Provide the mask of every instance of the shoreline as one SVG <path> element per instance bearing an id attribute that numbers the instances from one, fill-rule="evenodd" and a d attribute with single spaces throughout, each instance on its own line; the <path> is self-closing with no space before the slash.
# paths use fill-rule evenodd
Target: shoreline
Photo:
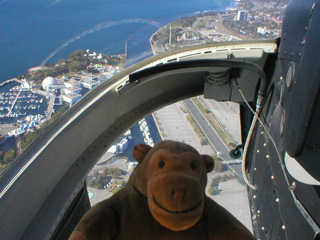
<path id="1" fill-rule="evenodd" d="M 175 20 L 167 24 L 155 32 L 150 36 L 149 41 L 153 54 L 155 55 L 174 50 L 195 45 L 208 44 L 217 42 L 249 40 L 268 39 L 273 39 L 281 37 L 281 26 L 283 19 L 284 10 L 288 4 L 281 2 L 272 2 L 270 3 L 257 0 L 234 0 L 229 2 L 230 3 L 227 7 L 211 10 L 207 10 L 193 13 Z"/>
<path id="2" fill-rule="evenodd" d="M 207 13 L 214 13 L 223 12 L 227 11 L 228 8 L 236 8 L 236 2 L 242 1 L 240 0 L 229 0 L 229 5 L 221 8 L 207 10 L 199 11 L 191 13 L 184 14 L 179 16 L 180 17 L 168 23 L 160 28 L 149 37 L 149 41 L 152 51 L 154 57 L 156 55 L 162 52 L 157 51 L 156 48 L 155 44 L 152 39 L 154 36 L 156 34 L 163 29 L 167 27 L 176 21 L 183 18 L 187 18 L 193 16 L 195 16 Z"/>

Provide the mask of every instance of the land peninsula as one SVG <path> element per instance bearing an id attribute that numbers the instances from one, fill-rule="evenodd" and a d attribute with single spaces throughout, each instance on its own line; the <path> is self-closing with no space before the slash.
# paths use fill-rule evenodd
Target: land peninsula
<path id="1" fill-rule="evenodd" d="M 288 0 L 275 0 L 271 1 L 261 0 L 237 0 L 234 7 L 228 7 L 222 11 L 208 11 L 188 17 L 182 18 L 170 23 L 156 31 L 149 39 L 154 55 L 180 48 L 214 42 L 262 39 L 272 39 L 280 37 L 281 33 L 281 29 L 284 13 Z"/>

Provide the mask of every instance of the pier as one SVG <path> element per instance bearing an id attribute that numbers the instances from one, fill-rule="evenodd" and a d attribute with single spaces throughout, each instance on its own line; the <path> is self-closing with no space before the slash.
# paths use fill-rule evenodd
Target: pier
<path id="1" fill-rule="evenodd" d="M 16 97 L 13 102 L 11 108 L 9 110 L 8 114 L 5 116 L 10 117 L 13 109 L 15 105 L 20 94 L 22 90 L 22 88 L 21 88 L 16 96 Z"/>
<path id="2" fill-rule="evenodd" d="M 0 87 L 4 86 L 4 85 L 12 82 L 16 82 L 19 80 L 17 78 L 13 78 L 8 80 L 7 80 L 1 83 L 0 82 Z"/>
<path id="3" fill-rule="evenodd" d="M 46 117 L 47 120 L 50 120 L 52 116 L 54 103 L 55 101 L 55 96 L 53 95 L 54 96 L 50 96 L 50 101 L 49 99 L 48 105 Z"/>

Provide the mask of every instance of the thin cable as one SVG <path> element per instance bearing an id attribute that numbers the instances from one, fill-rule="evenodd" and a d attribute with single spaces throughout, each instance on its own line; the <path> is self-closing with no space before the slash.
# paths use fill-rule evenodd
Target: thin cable
<path id="1" fill-rule="evenodd" d="M 253 190 L 256 191 L 257 187 L 250 183 L 250 182 L 246 174 L 246 159 L 248 150 L 255 126 L 256 126 L 257 119 L 259 119 L 258 115 L 259 115 L 261 107 L 261 104 L 262 100 L 260 96 L 258 98 L 256 111 L 254 111 L 247 101 L 243 94 L 243 93 L 236 79 L 234 79 L 238 89 L 243 99 L 247 105 L 254 115 L 246 140 L 243 152 L 242 165 L 242 173 L 244 180 L 249 187 Z M 259 105 L 258 103 L 259 101 Z"/>
<path id="2" fill-rule="evenodd" d="M 282 158 L 279 150 L 272 135 L 271 135 L 269 131 L 258 115 L 258 108 L 255 112 L 248 102 L 245 97 L 239 85 L 238 84 L 237 80 L 235 78 L 235 82 L 237 86 L 239 92 L 246 104 L 250 110 L 254 115 L 256 118 L 256 120 L 254 119 L 256 122 L 257 119 L 262 126 L 270 138 L 273 144 L 276 151 L 278 157 L 281 162 Z M 289 181 L 286 178 L 288 184 L 290 185 Z M 251 128 L 253 124 L 252 122 L 251 126 Z M 259 111 L 260 113 L 260 108 Z M 248 141 L 248 138 L 247 139 Z"/>

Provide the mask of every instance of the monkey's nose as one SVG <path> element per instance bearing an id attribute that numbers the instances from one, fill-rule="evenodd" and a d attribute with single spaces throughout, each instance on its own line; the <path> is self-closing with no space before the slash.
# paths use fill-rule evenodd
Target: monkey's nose
<path id="1" fill-rule="evenodd" d="M 171 196 L 173 197 L 175 201 L 181 201 L 185 196 L 185 190 L 181 189 L 175 189 L 177 190 L 172 190 L 171 192 Z"/>

